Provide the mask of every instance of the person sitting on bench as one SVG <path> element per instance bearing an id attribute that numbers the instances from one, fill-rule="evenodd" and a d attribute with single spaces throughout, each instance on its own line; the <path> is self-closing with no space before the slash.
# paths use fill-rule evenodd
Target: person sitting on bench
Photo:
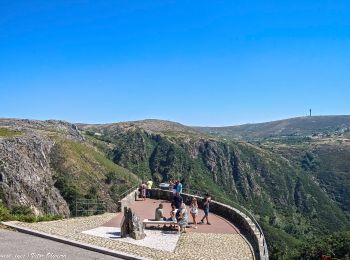
<path id="1" fill-rule="evenodd" d="M 163 204 L 161 203 L 160 203 L 158 208 L 156 208 L 155 213 L 155 220 L 158 221 L 165 221 L 167 220 L 165 216 L 164 218 L 163 208 Z"/>
<path id="2" fill-rule="evenodd" d="M 170 221 L 177 222 L 176 216 L 177 210 L 174 204 L 171 204 L 171 209 L 172 207 L 170 214 L 170 218 L 167 219 L 167 221 Z M 175 228 L 175 223 L 174 225 L 170 224 L 170 228 L 173 228 L 171 227 Z"/>

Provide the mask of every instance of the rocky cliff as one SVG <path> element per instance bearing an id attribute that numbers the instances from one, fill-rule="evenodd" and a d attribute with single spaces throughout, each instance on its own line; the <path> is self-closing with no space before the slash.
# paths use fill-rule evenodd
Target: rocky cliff
<path id="1" fill-rule="evenodd" d="M 7 119 L 0 119 L 0 199 L 10 208 L 17 206 L 28 206 L 37 214 L 60 214 L 66 216 L 71 216 L 71 210 L 75 210 L 74 205 L 75 199 L 84 198 L 98 198 L 104 200 L 110 210 L 116 210 L 117 206 L 116 202 L 118 193 L 136 183 L 137 179 L 132 173 L 112 163 L 96 148 L 89 144 L 80 133 L 75 125 L 62 121 L 51 120 L 47 121 Z M 113 183 L 105 183 L 109 177 Z"/>
<path id="2" fill-rule="evenodd" d="M 0 128 L 6 130 L 6 134 L 0 135 L 0 190 L 1 198 L 5 204 L 11 207 L 18 205 L 31 207 L 36 214 L 48 213 L 53 214 L 61 214 L 67 216 L 70 214 L 69 208 L 66 202 L 61 195 L 58 189 L 54 187 L 53 172 L 50 166 L 50 157 L 52 149 L 55 145 L 55 141 L 48 137 L 49 133 L 56 132 L 60 134 L 64 134 L 68 137 L 73 139 L 82 140 L 82 137 L 74 125 L 60 121 L 37 121 L 4 119 L 0 119 Z"/>

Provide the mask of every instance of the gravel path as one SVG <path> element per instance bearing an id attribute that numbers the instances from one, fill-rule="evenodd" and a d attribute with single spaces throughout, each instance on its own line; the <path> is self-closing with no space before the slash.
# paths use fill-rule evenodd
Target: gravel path
<path id="1" fill-rule="evenodd" d="M 101 215 L 88 217 L 75 218 L 55 221 L 34 223 L 28 223 L 16 222 L 16 224 L 25 227 L 43 232 L 68 238 L 74 240 L 92 244 L 114 250 L 122 251 L 130 254 L 137 255 L 147 258 L 154 259 L 253 259 L 253 255 L 247 242 L 240 234 L 223 234 L 201 233 L 187 233 L 181 235 L 174 252 L 169 252 L 143 246 L 131 244 L 121 240 L 110 239 L 81 233 L 84 231 L 99 227 L 115 216 L 112 212 Z"/>

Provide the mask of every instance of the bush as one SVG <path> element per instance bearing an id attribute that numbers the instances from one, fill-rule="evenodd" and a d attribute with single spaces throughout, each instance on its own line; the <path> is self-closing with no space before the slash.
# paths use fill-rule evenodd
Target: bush
<path id="1" fill-rule="evenodd" d="M 30 207 L 24 206 L 19 206 L 17 205 L 13 207 L 11 211 L 11 214 L 18 215 L 32 215 L 33 213 Z"/>
<path id="2" fill-rule="evenodd" d="M 0 205 L 0 221 L 6 221 L 13 220 L 9 210 L 1 204 Z"/>
<path id="3" fill-rule="evenodd" d="M 36 218 L 37 219 L 35 215 L 33 214 L 29 214 L 31 215 L 16 215 L 14 216 L 15 220 L 23 222 L 27 222 L 31 223 L 36 222 Z"/>
<path id="4" fill-rule="evenodd" d="M 49 221 L 62 219 L 63 217 L 62 215 L 58 215 L 46 214 L 38 216 L 34 215 L 32 211 L 29 207 L 25 206 L 15 206 L 11 211 L 2 204 L 0 204 L 0 221 L 15 221 L 13 220 L 24 222 L 28 222 L 33 223 L 31 222 Z"/>
<path id="5" fill-rule="evenodd" d="M 38 216 L 36 220 L 38 222 L 44 221 L 48 221 L 59 220 L 63 218 L 63 216 L 61 215 L 54 215 L 50 214 L 46 214 L 44 215 Z"/>

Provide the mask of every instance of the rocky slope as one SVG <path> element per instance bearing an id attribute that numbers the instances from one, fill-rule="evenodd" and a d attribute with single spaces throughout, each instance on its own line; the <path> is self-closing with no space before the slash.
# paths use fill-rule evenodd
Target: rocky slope
<path id="1" fill-rule="evenodd" d="M 292 251 L 291 246 L 304 238 L 308 238 L 323 232 L 331 232 L 349 229 L 350 222 L 346 212 L 320 184 L 315 177 L 305 170 L 302 161 L 306 151 L 297 156 L 293 156 L 293 149 L 288 150 L 289 144 L 281 143 L 278 150 L 276 143 L 269 145 L 258 143 L 251 144 L 240 141 L 230 141 L 217 136 L 202 134 L 194 130 L 187 132 L 182 128 L 178 131 L 168 131 L 163 128 L 169 122 L 154 122 L 156 126 L 143 128 L 143 124 L 133 123 L 134 124 L 85 125 L 80 128 L 87 136 L 109 145 L 106 152 L 111 160 L 121 166 L 129 169 L 137 174 L 142 178 L 152 178 L 157 182 L 167 181 L 174 178 L 180 178 L 186 188 L 193 190 L 209 191 L 216 198 L 228 203 L 234 201 L 248 208 L 254 212 L 264 226 L 269 237 L 273 242 L 275 246 L 271 248 L 274 256 L 284 257 Z M 282 153 L 282 146 L 291 153 Z"/>
<path id="2" fill-rule="evenodd" d="M 23 205 L 30 206 L 37 213 L 47 213 L 69 215 L 69 209 L 67 203 L 62 197 L 60 193 L 55 187 L 52 179 L 53 173 L 50 168 L 50 153 L 55 143 L 44 135 L 29 133 L 11 138 L 0 138 L 0 190 L 2 199 L 9 205 Z"/>
<path id="3" fill-rule="evenodd" d="M 71 215 L 71 210 L 75 211 L 74 202 L 76 198 L 98 198 L 103 199 L 111 210 L 116 209 L 116 197 L 118 193 L 137 183 L 137 177 L 127 170 L 112 163 L 96 148 L 89 144 L 80 133 L 75 125 L 66 122 L 51 120 L 47 121 L 4 119 L 0 119 L 0 199 L 10 208 L 18 205 L 31 207 L 36 214 L 61 214 L 65 216 Z M 110 180 L 109 184 L 106 179 Z"/>

